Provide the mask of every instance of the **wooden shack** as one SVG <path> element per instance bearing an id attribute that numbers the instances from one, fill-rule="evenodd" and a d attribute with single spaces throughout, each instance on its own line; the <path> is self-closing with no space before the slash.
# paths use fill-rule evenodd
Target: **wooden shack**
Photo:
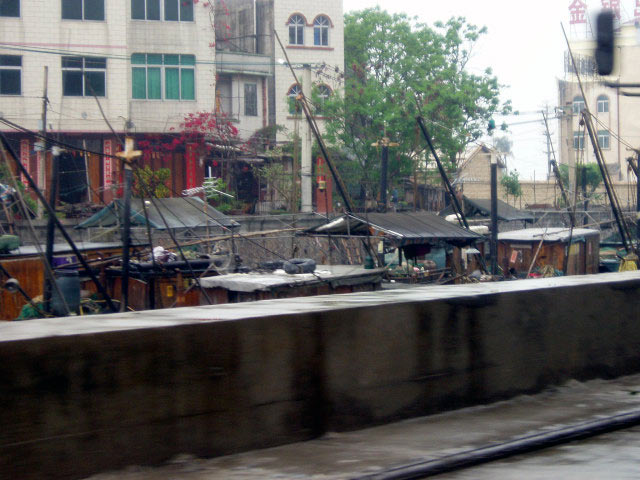
<path id="1" fill-rule="evenodd" d="M 598 273 L 600 236 L 598 230 L 579 228 L 572 229 L 557 227 L 553 228 L 534 228 L 498 233 L 498 264 L 504 273 L 520 276 L 526 276 L 529 271 L 535 276 L 545 267 L 552 266 L 557 275 L 560 271 L 567 275 L 593 274 Z M 565 264 L 565 257 L 568 253 L 565 273 Z"/>

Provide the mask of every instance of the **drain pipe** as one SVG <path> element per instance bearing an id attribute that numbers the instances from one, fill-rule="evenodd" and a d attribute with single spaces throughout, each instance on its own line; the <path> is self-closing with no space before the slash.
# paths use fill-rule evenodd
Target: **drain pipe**
<path id="1" fill-rule="evenodd" d="M 352 478 L 352 480 L 403 480 L 420 479 L 491 462 L 515 455 L 526 453 L 627 428 L 640 424 L 640 410 L 635 410 L 599 419 L 591 420 L 571 426 L 520 437 L 506 442 L 488 445 L 435 459 L 416 462 L 391 468 L 384 471 Z"/>

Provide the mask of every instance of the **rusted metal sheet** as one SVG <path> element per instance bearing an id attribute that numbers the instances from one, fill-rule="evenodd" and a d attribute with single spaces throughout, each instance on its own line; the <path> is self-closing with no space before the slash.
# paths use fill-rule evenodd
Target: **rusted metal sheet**
<path id="1" fill-rule="evenodd" d="M 4 256 L 0 259 L 0 262 L 10 275 L 18 281 L 24 290 L 31 298 L 35 298 L 43 294 L 44 268 L 44 264 L 40 257 L 36 255 L 30 254 L 26 255 Z M 22 308 L 28 302 L 18 293 L 10 293 L 4 289 L 0 289 L 0 320 L 12 320 L 18 317 Z M 85 250 L 83 253 L 87 261 L 119 255 L 121 252 L 121 248 L 115 247 L 95 250 Z M 2 284 L 8 279 L 3 277 Z M 87 289 L 91 291 L 88 284 Z"/>

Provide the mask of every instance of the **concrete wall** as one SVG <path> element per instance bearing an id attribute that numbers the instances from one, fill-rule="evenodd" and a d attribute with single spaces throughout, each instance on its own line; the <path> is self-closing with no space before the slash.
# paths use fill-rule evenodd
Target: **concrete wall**
<path id="1" fill-rule="evenodd" d="M 640 324 L 638 317 L 640 272 L 364 293 L 90 317 L 0 323 L 0 478 L 76 478 L 126 465 L 159 463 L 179 453 L 211 456 L 314 438 L 326 432 L 351 429 L 532 392 L 575 378 L 608 377 L 640 371 Z"/>
<path id="2" fill-rule="evenodd" d="M 561 193 L 555 181 L 551 180 L 546 182 L 521 181 L 522 196 L 516 199 L 512 196 L 507 197 L 504 187 L 498 184 L 498 198 L 507 202 L 517 208 L 525 208 L 529 205 L 538 205 L 543 204 L 554 205 L 558 202 L 561 202 Z M 614 183 L 613 186 L 620 203 L 623 208 L 635 208 L 636 200 L 636 182 L 622 183 Z M 464 182 L 462 189 L 463 193 L 470 198 L 486 199 L 490 198 L 490 182 Z M 594 192 L 599 196 L 590 201 L 591 205 L 609 203 L 604 186 L 602 184 Z M 573 200 L 573 194 L 569 197 Z"/>

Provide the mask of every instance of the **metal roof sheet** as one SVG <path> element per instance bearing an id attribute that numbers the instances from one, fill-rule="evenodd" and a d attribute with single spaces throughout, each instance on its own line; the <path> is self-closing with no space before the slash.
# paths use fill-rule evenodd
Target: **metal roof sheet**
<path id="1" fill-rule="evenodd" d="M 399 245 L 426 243 L 440 241 L 466 244 L 482 238 L 479 234 L 467 230 L 447 221 L 431 212 L 390 212 L 386 213 L 372 213 L 344 216 L 327 224 L 309 230 L 314 233 L 357 234 L 367 234 L 370 228 L 382 232 L 395 239 Z"/>
<path id="2" fill-rule="evenodd" d="M 470 218 L 477 217 L 490 217 L 491 209 L 491 199 L 473 199 L 463 196 L 465 215 Z M 535 217 L 512 206 L 501 200 L 497 200 L 497 209 L 498 219 L 502 221 L 534 221 Z M 452 207 L 450 206 L 441 211 L 439 215 L 444 216 L 454 213 Z"/>
<path id="3" fill-rule="evenodd" d="M 204 202 L 199 197 L 176 197 L 170 198 L 155 199 L 147 204 L 147 211 L 150 227 L 158 229 L 175 228 L 191 228 L 208 226 L 212 227 L 221 226 L 228 228 L 240 225 L 222 213 Z M 117 224 L 120 213 L 123 207 L 122 199 L 117 199 L 85 221 L 79 224 L 74 228 L 103 227 L 109 227 Z M 133 225 L 145 225 L 146 221 L 141 198 L 131 198 L 131 221 Z"/>
<path id="4" fill-rule="evenodd" d="M 532 228 L 499 233 L 498 238 L 499 241 L 520 241 L 527 242 L 544 240 L 546 242 L 561 242 L 568 241 L 570 236 L 573 240 L 582 237 L 594 236 L 599 235 L 599 231 L 594 229 L 574 228 L 572 232 L 569 228 L 559 227 L 551 227 L 547 228 Z"/>

